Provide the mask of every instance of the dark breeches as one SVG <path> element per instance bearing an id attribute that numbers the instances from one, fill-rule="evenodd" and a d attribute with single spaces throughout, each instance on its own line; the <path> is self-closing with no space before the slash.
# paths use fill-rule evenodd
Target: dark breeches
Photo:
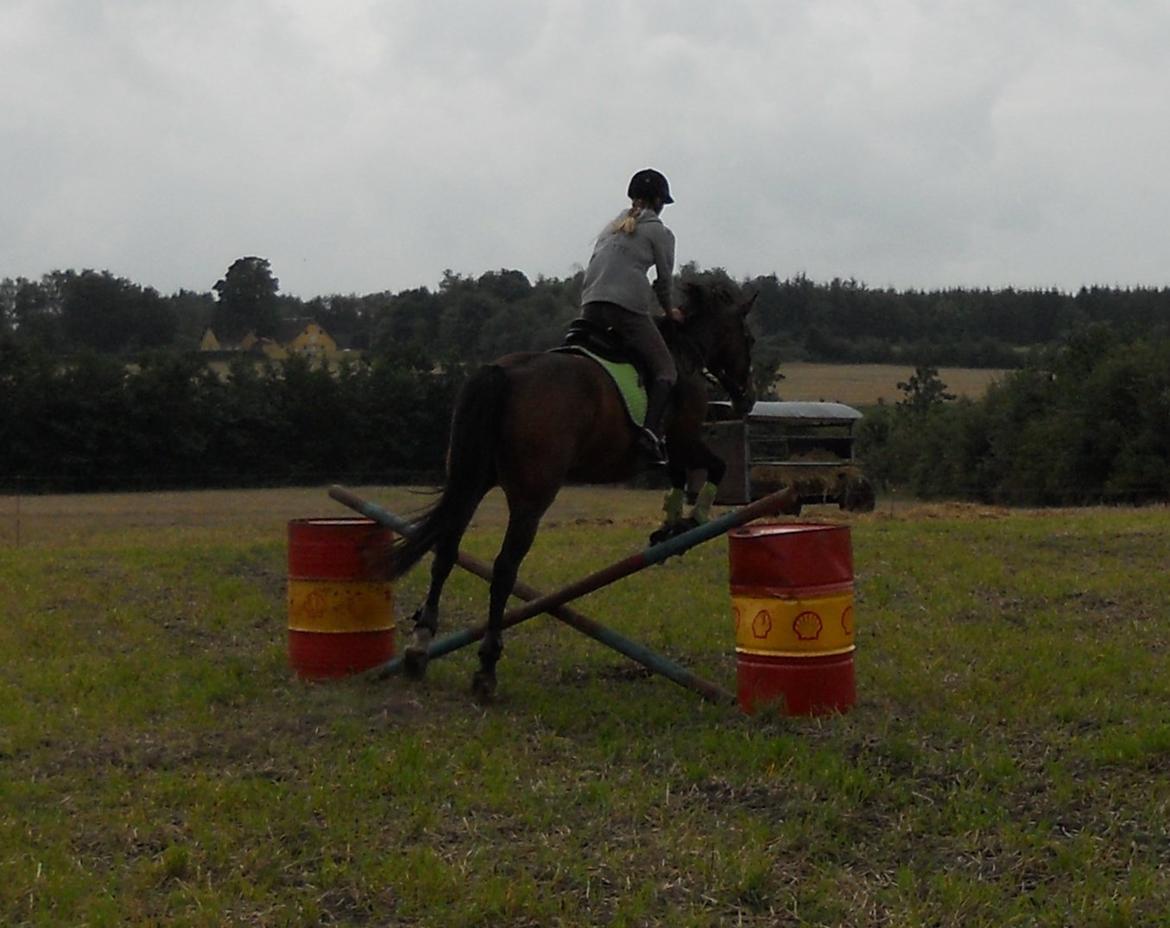
<path id="1" fill-rule="evenodd" d="M 649 369 L 650 379 L 672 387 L 678 375 L 674 360 L 653 319 L 648 314 L 631 311 L 617 304 L 605 302 L 589 302 L 582 307 L 582 315 L 587 321 L 613 328 L 627 345 L 644 359 Z"/>

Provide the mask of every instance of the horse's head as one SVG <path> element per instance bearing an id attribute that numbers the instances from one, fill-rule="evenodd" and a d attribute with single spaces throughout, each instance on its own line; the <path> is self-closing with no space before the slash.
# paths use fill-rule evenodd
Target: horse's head
<path id="1" fill-rule="evenodd" d="M 726 281 L 718 280 L 714 282 L 689 282 L 683 286 L 687 296 L 684 330 L 702 351 L 706 369 L 729 395 L 736 415 L 745 416 L 754 405 L 755 397 L 751 366 L 751 353 L 754 339 L 746 322 L 757 295 L 744 299 L 733 285 Z"/>

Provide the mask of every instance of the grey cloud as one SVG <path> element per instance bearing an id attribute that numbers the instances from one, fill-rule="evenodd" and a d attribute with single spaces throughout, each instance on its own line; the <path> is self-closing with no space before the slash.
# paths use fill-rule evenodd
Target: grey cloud
<path id="1" fill-rule="evenodd" d="M 565 275 L 586 258 L 594 233 L 619 205 L 629 172 L 653 164 L 670 175 L 679 202 L 666 217 L 679 237 L 679 259 L 729 267 L 734 273 L 856 277 L 878 286 L 1079 286 L 1084 283 L 1164 284 L 1170 255 L 1161 225 L 1169 191 L 1164 169 L 1170 139 L 1170 14 L 1164 4 L 861 2 L 618 3 L 557 0 L 512 3 L 271 0 L 264 2 L 0 2 L 0 99 L 5 109 L 0 165 L 8 179 L 0 222 L 0 274 L 35 276 L 54 267 L 103 267 L 161 289 L 207 289 L 240 254 L 266 255 L 286 290 L 304 295 L 433 285 L 447 266 L 466 274 L 509 265 L 533 274 Z"/>

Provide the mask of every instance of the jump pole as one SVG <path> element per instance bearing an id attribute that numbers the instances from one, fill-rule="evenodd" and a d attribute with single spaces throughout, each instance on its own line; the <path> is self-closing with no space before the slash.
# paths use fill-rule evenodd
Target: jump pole
<path id="1" fill-rule="evenodd" d="M 574 609 L 566 605 L 549 608 L 549 613 L 571 627 L 628 657 L 650 670 L 696 693 L 709 702 L 727 704 L 736 702 L 735 695 Z M 331 498 L 405 536 L 414 529 L 410 522 L 336 485 L 330 491 Z M 428 648 L 428 658 L 444 655 L 482 638 L 487 630 L 483 625 L 433 641 Z M 492 566 L 460 551 L 456 562 L 467 571 L 490 583 Z M 402 670 L 404 661 L 400 656 L 365 672 L 377 679 L 385 679 Z M 545 596 L 542 592 L 518 579 L 513 588 L 513 595 L 527 602 Z M 505 627 L 510 624 L 505 614 Z"/>
<path id="2" fill-rule="evenodd" d="M 512 589 L 515 596 L 528 601 L 524 605 L 508 611 L 503 617 L 502 628 L 508 628 L 546 611 L 587 635 L 712 702 L 734 703 L 737 697 L 717 685 L 705 680 L 640 644 L 566 606 L 571 601 L 712 539 L 757 518 L 783 513 L 796 497 L 795 489 L 787 488 L 614 563 L 552 593 L 544 594 L 518 580 Z M 408 535 L 414 530 L 411 523 L 359 497 L 343 487 L 333 486 L 328 493 L 333 499 L 403 535 Z M 439 657 L 479 640 L 486 634 L 486 623 L 434 640 L 428 648 L 428 658 Z M 456 563 L 485 580 L 491 581 L 492 567 L 460 551 Z M 401 670 L 405 659 L 398 657 L 367 672 L 381 680 Z"/>

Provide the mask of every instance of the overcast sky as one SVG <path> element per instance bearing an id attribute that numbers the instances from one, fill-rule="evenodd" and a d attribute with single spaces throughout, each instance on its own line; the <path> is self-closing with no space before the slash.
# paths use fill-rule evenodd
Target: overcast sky
<path id="1" fill-rule="evenodd" d="M 265 256 L 284 291 L 304 297 L 436 286 L 445 268 L 472 275 L 504 267 L 561 278 L 586 262 L 594 235 L 624 204 L 629 174 L 650 165 L 667 174 L 677 201 L 663 215 L 678 237 L 678 260 L 725 267 L 734 274 L 854 278 L 876 287 L 1170 285 L 1170 3 L 1165 0 L 704 0 L 383 0 L 0 0 L 0 276 L 38 277 L 51 269 L 104 269 L 161 291 L 209 290 L 237 256 Z"/>

